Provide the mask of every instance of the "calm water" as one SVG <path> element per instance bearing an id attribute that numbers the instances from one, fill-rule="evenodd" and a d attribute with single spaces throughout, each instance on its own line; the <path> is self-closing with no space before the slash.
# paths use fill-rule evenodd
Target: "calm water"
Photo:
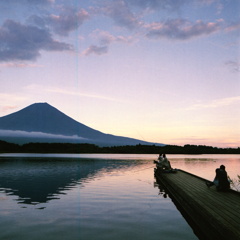
<path id="1" fill-rule="evenodd" d="M 67 155 L 47 154 L 43 155 L 25 154 L 0 154 L 0 239 L 26 240 L 45 239 L 69 239 L 96 240 L 105 239 L 123 240 L 133 239 L 144 240 L 197 239 L 192 230 L 170 199 L 164 197 L 155 181 L 153 173 L 154 166 L 153 162 L 158 155 L 103 155 L 91 154 Z M 182 169 L 211 180 L 214 176 L 214 169 L 224 164 L 228 173 L 232 179 L 236 179 L 240 171 L 240 155 L 167 155 L 173 167 Z"/>

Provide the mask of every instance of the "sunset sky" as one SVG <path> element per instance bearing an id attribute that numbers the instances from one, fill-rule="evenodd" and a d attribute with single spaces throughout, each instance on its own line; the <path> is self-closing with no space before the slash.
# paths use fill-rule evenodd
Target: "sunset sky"
<path id="1" fill-rule="evenodd" d="M 158 143 L 182 145 L 186 144 L 209 145 L 220 147 L 240 147 L 240 12 L 240 0 L 86 0 L 0 0 L 0 116 L 4 116 L 37 102 L 46 102 L 83 124 L 103 132 Z"/>

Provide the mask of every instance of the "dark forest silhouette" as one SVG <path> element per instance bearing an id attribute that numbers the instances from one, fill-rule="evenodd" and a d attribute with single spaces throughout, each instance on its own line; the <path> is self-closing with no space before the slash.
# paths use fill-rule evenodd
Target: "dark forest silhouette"
<path id="1" fill-rule="evenodd" d="M 160 146 L 152 145 L 143 145 L 139 144 L 134 146 L 130 145 L 122 146 L 102 147 L 92 144 L 83 144 L 61 143 L 31 143 L 20 145 L 3 141 L 0 140 L 0 153 L 106 153 L 139 154 L 156 154 L 160 153 L 173 154 L 240 154 L 240 148 L 219 148 L 210 146 L 200 145 L 192 145 L 188 144 L 183 146 L 171 145 Z"/>

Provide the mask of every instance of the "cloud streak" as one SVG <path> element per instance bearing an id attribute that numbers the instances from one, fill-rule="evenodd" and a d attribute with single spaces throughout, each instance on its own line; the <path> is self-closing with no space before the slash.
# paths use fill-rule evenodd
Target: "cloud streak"
<path id="1" fill-rule="evenodd" d="M 85 93 L 81 93 L 73 91 L 69 91 L 60 89 L 48 89 L 45 91 L 52 92 L 62 94 L 76 96 L 92 98 L 101 99 L 109 101 L 112 101 L 119 102 L 119 100 L 109 97 L 98 95 Z"/>
<path id="2" fill-rule="evenodd" d="M 240 63 L 237 61 L 229 61 L 225 62 L 225 65 L 229 67 L 231 70 L 231 71 L 239 73 L 240 71 Z"/>
<path id="3" fill-rule="evenodd" d="M 90 45 L 83 53 L 83 55 L 88 56 L 92 54 L 98 55 L 102 55 L 107 53 L 108 51 L 108 46 L 104 46 Z"/>
<path id="4" fill-rule="evenodd" d="M 8 112 L 10 110 L 15 109 L 19 107 L 18 104 L 20 104 L 22 102 L 26 101 L 27 97 L 25 96 L 19 96 L 15 94 L 5 93 L 0 93 L 0 110 L 5 113 L 6 112 Z"/>
<path id="5" fill-rule="evenodd" d="M 53 134 L 40 132 L 29 132 L 17 130 L 16 131 L 10 130 L 0 130 L 0 136 L 5 137 L 16 137 L 33 138 L 40 138 L 57 139 L 75 140 L 87 140 L 87 138 L 84 138 L 77 135 L 69 136 L 61 135 L 57 134 Z"/>
<path id="6" fill-rule="evenodd" d="M 92 35 L 93 38 L 97 40 L 98 43 L 99 41 L 99 45 L 92 45 L 88 47 L 85 51 L 83 51 L 82 55 L 87 56 L 92 55 L 90 54 L 101 55 L 108 53 L 109 49 L 109 46 L 114 43 L 124 43 L 129 44 L 133 42 L 133 38 L 131 37 L 118 36 L 114 36 L 108 32 L 104 31 L 96 30 Z"/>
<path id="7" fill-rule="evenodd" d="M 33 84 L 26 86 L 25 89 L 31 92 L 39 91 L 42 95 L 44 92 L 48 94 L 50 93 L 54 93 L 66 95 L 73 96 L 85 97 L 89 98 L 100 99 L 110 101 L 118 102 L 122 102 L 121 100 L 107 96 L 102 95 L 98 94 L 88 93 L 83 93 L 75 91 L 72 91 L 64 89 L 58 88 L 44 87 L 40 85 L 36 84 Z M 9 98 L 13 98 L 14 96 L 10 94 L 3 94 L 3 95 L 6 99 Z M 0 101 L 2 100 L 1 97 L 1 93 L 0 96 Z M 17 99 L 15 100 L 21 100 L 21 98 Z"/>
<path id="8" fill-rule="evenodd" d="M 59 35 L 62 36 L 68 36 L 70 32 L 71 32 L 79 28 L 86 20 L 90 18 L 89 14 L 86 10 L 82 9 L 78 10 L 71 7 L 66 7 L 62 9 L 61 10 L 59 14 L 51 14 L 44 16 L 33 15 L 29 18 L 29 22 L 33 23 L 39 27 L 47 29 L 50 28 L 54 33 Z"/>
<path id="9" fill-rule="evenodd" d="M 37 6 L 44 5 L 42 6 L 46 5 L 54 4 L 55 0 L 20 0 L 22 1 L 17 0 L 13 0 L 9 1 L 5 0 L 6 1 L 1 0 L 0 2 L 0 6 L 3 6 L 7 4 L 9 7 L 9 5 L 12 6 L 10 5 L 16 6 L 14 5 L 18 4 L 22 6 L 33 5 L 31 6 L 39 5 Z"/>
<path id="10" fill-rule="evenodd" d="M 18 22 L 11 20 L 6 20 L 0 29 L 0 61 L 15 61 L 36 60 L 41 54 L 39 52 L 43 50 L 48 51 L 69 51 L 73 49 L 71 45 L 66 43 L 57 41 L 53 39 L 51 33 L 43 29 L 38 28 L 34 26 L 24 25 Z"/>
<path id="11" fill-rule="evenodd" d="M 3 106 L 2 109 L 3 112 L 7 112 L 7 111 L 16 109 L 18 106 L 14 105 L 5 105 L 7 106 Z"/>
<path id="12" fill-rule="evenodd" d="M 11 100 L 17 101 L 21 101 L 26 100 L 26 97 L 22 97 L 18 95 L 14 94 L 6 93 L 0 93 L 0 101 L 1 103 L 5 101 L 9 102 Z"/>
<path id="13" fill-rule="evenodd" d="M 96 31 L 95 31 L 93 35 L 98 39 L 99 39 L 99 42 L 104 45 L 108 45 L 114 43 L 132 43 L 133 41 L 132 37 L 117 36 L 113 36 L 113 35 L 106 31 L 102 31 L 98 30 Z"/>
<path id="14" fill-rule="evenodd" d="M 70 32 L 77 29 L 80 25 L 82 25 L 85 20 L 89 18 L 89 14 L 84 10 L 81 10 L 77 11 L 73 9 L 69 8 L 70 9 L 64 9 L 60 15 L 51 15 L 49 18 L 49 25 L 51 25 L 55 33 L 65 36 L 69 34 L 69 32 Z"/>
<path id="15" fill-rule="evenodd" d="M 104 5 L 98 8 L 95 8 L 95 13 L 104 15 L 112 19 L 116 25 L 126 28 L 129 30 L 133 30 L 141 26 L 141 22 L 138 17 L 138 16 L 133 13 L 130 9 L 126 1 L 118 0 L 114 1 L 106 1 Z"/>
<path id="16" fill-rule="evenodd" d="M 225 98 L 221 99 L 217 99 L 212 101 L 208 103 L 202 104 L 196 104 L 188 108 L 187 110 L 195 110 L 200 109 L 213 108 L 217 108 L 231 105 L 236 104 L 240 102 L 240 96 L 236 96 L 236 97 Z"/>
<path id="17" fill-rule="evenodd" d="M 174 19 L 172 20 L 168 20 L 165 22 L 156 22 L 146 25 L 147 32 L 146 36 L 149 38 L 159 39 L 163 38 L 175 40 L 186 40 L 191 39 L 195 37 L 199 37 L 205 35 L 209 35 L 216 32 L 220 30 L 221 25 L 221 21 L 213 22 L 204 22 L 200 20 L 199 20 L 194 23 L 184 19 Z"/>
<path id="18" fill-rule="evenodd" d="M 27 68 L 25 67 L 34 68 L 43 67 L 42 65 L 32 64 L 21 62 L 10 62 L 6 63 L 2 63 L 1 62 L 0 67 L 9 68 Z"/>
<path id="19" fill-rule="evenodd" d="M 128 0 L 125 2 L 128 2 L 133 5 L 136 6 L 143 8 L 158 9 L 173 11 L 179 10 L 180 8 L 188 2 L 190 1 L 188 0 L 180 0 L 182 1 L 176 0 Z"/>
<path id="20" fill-rule="evenodd" d="M 231 23 L 228 27 L 227 26 L 225 30 L 229 32 L 232 31 L 236 31 L 240 30 L 240 20 L 238 21 L 237 21 L 233 23 Z"/>

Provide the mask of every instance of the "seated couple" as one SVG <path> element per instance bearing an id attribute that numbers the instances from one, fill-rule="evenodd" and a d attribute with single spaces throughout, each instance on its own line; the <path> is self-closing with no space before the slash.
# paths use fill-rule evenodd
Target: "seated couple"
<path id="1" fill-rule="evenodd" d="M 225 166 L 223 165 L 221 165 L 219 169 L 218 167 L 215 171 L 216 171 L 216 175 L 213 181 L 214 182 L 206 182 L 206 185 L 209 187 L 213 186 L 214 185 L 215 185 L 218 191 L 225 191 L 229 189 L 230 189 L 230 182 L 226 171 L 225 170 Z"/>

